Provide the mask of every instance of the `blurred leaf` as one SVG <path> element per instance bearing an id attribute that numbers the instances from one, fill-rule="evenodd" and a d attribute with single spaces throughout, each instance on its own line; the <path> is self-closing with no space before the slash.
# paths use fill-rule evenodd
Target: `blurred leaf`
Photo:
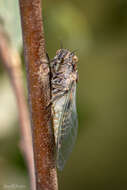
<path id="1" fill-rule="evenodd" d="M 53 48 L 54 47 L 56 43 L 56 47 L 59 48 L 60 46 L 60 42 L 62 42 L 63 46 L 63 47 L 73 48 L 78 49 L 84 51 L 84 49 L 88 48 L 89 43 L 91 43 L 91 32 L 89 27 L 85 16 L 79 8 L 75 6 L 72 2 L 63 2 L 62 4 L 60 3 L 55 4 L 55 6 L 51 5 L 50 11 L 47 12 L 45 16 L 44 22 L 45 26 L 45 32 L 47 40 L 48 40 L 53 44 Z"/>

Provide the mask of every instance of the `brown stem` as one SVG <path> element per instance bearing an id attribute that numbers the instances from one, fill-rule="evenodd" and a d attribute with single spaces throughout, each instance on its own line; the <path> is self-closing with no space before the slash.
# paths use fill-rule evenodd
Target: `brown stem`
<path id="1" fill-rule="evenodd" d="M 19 115 L 20 125 L 21 137 L 21 141 L 20 146 L 25 157 L 27 165 L 29 172 L 31 185 L 31 189 L 34 190 L 35 190 L 35 182 L 34 167 L 33 156 L 32 141 L 31 136 L 30 123 L 28 111 L 25 98 L 24 95 L 24 90 L 22 78 L 21 63 L 20 57 L 18 53 L 19 52 L 14 51 L 9 45 L 7 37 L 5 32 L 0 26 L 0 57 L 2 61 L 2 62 L 6 69 L 9 75 L 11 83 L 13 86 L 14 91 L 17 101 Z"/>
<path id="2" fill-rule="evenodd" d="M 55 144 L 52 125 L 51 115 L 51 111 L 50 107 L 46 108 L 50 100 L 50 88 L 49 73 L 49 69 L 46 57 L 45 48 L 45 44 L 43 27 L 41 11 L 41 0 L 19 0 L 21 16 L 24 45 L 24 52 L 26 63 L 27 74 L 29 93 L 29 102 L 31 117 L 33 136 L 34 157 L 35 161 L 36 181 L 36 186 L 37 190 L 57 190 L 57 176 L 55 164 Z"/>

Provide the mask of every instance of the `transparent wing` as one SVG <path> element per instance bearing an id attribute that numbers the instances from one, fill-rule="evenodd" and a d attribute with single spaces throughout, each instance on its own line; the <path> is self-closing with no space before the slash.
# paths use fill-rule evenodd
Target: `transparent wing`
<path id="1" fill-rule="evenodd" d="M 66 96 L 66 98 L 63 110 L 61 117 L 61 119 L 59 125 L 58 132 L 57 147 L 57 168 L 60 170 L 62 170 L 65 164 L 65 163 L 69 156 L 71 152 L 75 142 L 77 134 L 77 128 L 78 124 L 77 119 L 76 102 L 76 82 L 75 82 L 71 85 L 69 93 Z"/>

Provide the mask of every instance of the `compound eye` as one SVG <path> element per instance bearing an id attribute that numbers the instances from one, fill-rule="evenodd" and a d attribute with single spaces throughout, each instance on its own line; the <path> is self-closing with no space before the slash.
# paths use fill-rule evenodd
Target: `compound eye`
<path id="1" fill-rule="evenodd" d="M 78 58 L 75 54 L 72 59 L 73 59 L 74 62 L 78 62 Z"/>

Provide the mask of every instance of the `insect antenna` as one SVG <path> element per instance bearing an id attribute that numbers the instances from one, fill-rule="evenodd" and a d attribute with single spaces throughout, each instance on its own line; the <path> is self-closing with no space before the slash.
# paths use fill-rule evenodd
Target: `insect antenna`
<path id="1" fill-rule="evenodd" d="M 80 50 L 78 49 L 74 50 L 69 54 L 72 55 L 76 52 Z"/>
<path id="2" fill-rule="evenodd" d="M 60 39 L 60 49 L 63 49 L 63 43 Z"/>

